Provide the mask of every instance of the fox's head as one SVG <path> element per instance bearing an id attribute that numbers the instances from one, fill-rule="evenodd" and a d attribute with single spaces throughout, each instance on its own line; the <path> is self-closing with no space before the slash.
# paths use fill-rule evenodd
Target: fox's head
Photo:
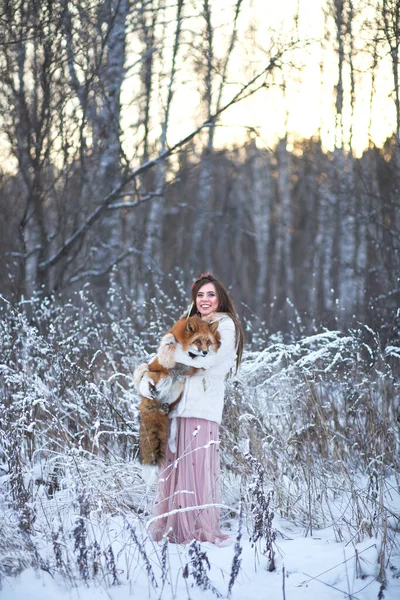
<path id="1" fill-rule="evenodd" d="M 217 330 L 218 328 L 218 321 L 210 324 L 202 320 L 199 316 L 194 316 L 179 321 L 171 331 L 174 335 L 175 339 L 181 344 L 183 350 L 192 358 L 199 356 L 206 356 L 210 350 L 217 351 L 220 345 L 220 335 Z"/>

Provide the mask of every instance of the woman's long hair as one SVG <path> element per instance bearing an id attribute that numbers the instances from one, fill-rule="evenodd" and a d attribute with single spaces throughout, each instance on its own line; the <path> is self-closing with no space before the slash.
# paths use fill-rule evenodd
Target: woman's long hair
<path id="1" fill-rule="evenodd" d="M 199 289 L 205 284 L 212 283 L 215 287 L 219 301 L 218 312 L 227 313 L 233 320 L 235 327 L 235 337 L 237 353 L 236 366 L 236 372 L 240 364 L 242 358 L 244 342 L 244 334 L 243 329 L 237 315 L 234 304 L 222 282 L 220 281 L 210 273 L 205 273 L 195 280 L 192 286 L 191 303 L 188 316 L 199 314 L 196 307 L 196 300 Z"/>

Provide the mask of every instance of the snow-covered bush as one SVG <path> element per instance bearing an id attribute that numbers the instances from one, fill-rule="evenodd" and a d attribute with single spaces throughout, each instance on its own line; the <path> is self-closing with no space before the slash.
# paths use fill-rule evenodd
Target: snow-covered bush
<path id="1" fill-rule="evenodd" d="M 366 529 L 376 534 L 382 524 L 375 507 L 387 478 L 399 472 L 399 390 L 393 367 L 388 362 L 375 334 L 362 326 L 345 334 L 338 331 L 326 331 L 289 343 L 271 341 L 266 348 L 247 352 L 239 375 L 228 387 L 222 431 L 225 450 L 223 456 L 228 479 L 247 478 L 250 464 L 245 453 L 256 457 L 265 470 L 265 479 L 275 492 L 276 504 L 281 515 L 304 524 L 309 533 L 341 515 L 337 523 L 338 538 L 344 536 L 343 525 L 361 538 Z M 358 510 L 350 517 L 337 502 L 349 502 L 349 512 L 354 510 L 353 501 L 357 504 Z M 370 508 L 359 509 L 366 501 Z M 250 481 L 255 475 L 250 468 Z"/>

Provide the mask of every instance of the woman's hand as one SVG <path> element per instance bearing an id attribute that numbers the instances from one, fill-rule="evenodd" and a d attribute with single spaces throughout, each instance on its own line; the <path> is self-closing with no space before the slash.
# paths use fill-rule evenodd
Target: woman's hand
<path id="1" fill-rule="evenodd" d="M 217 314 L 214 312 L 213 312 L 209 314 L 201 317 L 202 320 L 208 323 L 211 323 L 213 321 L 213 317 Z"/>
<path id="2" fill-rule="evenodd" d="M 152 379 L 147 376 L 147 370 L 143 375 L 139 385 L 138 391 L 141 396 L 148 398 L 153 399 L 157 397 L 157 390 L 155 385 Z"/>
<path id="3" fill-rule="evenodd" d="M 143 363 L 134 371 L 134 375 L 133 377 L 136 390 L 140 395 L 150 399 L 154 398 L 155 386 L 153 381 L 147 376 L 149 364 Z"/>
<path id="4" fill-rule="evenodd" d="M 142 363 L 142 364 L 138 366 L 135 370 L 133 375 L 133 379 L 136 390 L 140 393 L 140 387 L 143 377 L 148 370 L 149 366 L 147 363 Z"/>

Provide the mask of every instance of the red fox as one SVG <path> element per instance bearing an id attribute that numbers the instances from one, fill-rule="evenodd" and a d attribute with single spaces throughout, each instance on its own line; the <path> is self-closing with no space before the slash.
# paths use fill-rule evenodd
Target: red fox
<path id="1" fill-rule="evenodd" d="M 183 318 L 176 322 L 164 337 L 157 355 L 145 369 L 139 367 L 135 373 L 135 379 L 138 386 L 142 378 L 146 376 L 152 398 L 142 397 L 139 405 L 140 417 L 140 456 L 142 464 L 159 466 L 164 462 L 169 430 L 169 422 L 168 413 L 179 401 L 183 392 L 185 377 L 192 375 L 199 369 L 179 363 L 175 363 L 173 357 L 174 343 L 179 342 L 183 350 L 191 358 L 208 355 L 210 349 L 217 351 L 220 345 L 220 336 L 218 332 L 218 321 L 210 324 L 196 316 Z"/>

